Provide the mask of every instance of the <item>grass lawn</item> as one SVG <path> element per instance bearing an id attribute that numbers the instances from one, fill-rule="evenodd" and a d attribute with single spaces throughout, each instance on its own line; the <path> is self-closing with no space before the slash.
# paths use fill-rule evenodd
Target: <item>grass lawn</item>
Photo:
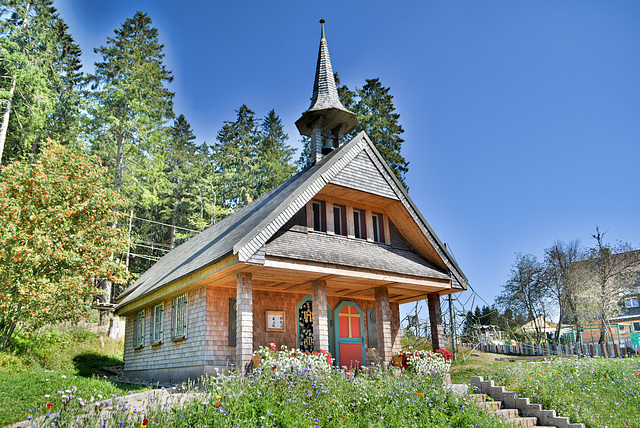
<path id="1" fill-rule="evenodd" d="M 48 410 L 46 404 L 61 407 L 63 400 L 62 396 L 72 394 L 74 387 L 86 394 L 86 399 L 127 394 L 132 387 L 113 383 L 95 374 L 98 369 L 105 366 L 122 364 L 122 342 L 105 338 L 101 341 L 99 337 L 81 328 L 54 328 L 36 338 L 18 334 L 9 350 L 0 351 L 0 426 L 26 419 L 30 416 L 46 414 Z"/>
<path id="2" fill-rule="evenodd" d="M 519 396 L 531 398 L 532 402 L 543 404 L 544 409 L 556 409 L 559 415 L 569 417 L 573 423 L 583 423 L 588 427 L 640 427 L 640 358 L 618 359 L 592 358 L 575 358 L 536 362 L 496 363 L 490 375 L 485 375 L 485 379 L 493 379 L 499 385 L 503 385 L 509 390 L 518 392 Z"/>

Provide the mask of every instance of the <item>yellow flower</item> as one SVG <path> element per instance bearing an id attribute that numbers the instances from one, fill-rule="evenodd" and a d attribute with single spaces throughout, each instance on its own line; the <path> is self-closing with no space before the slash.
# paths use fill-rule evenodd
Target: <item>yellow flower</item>
<path id="1" fill-rule="evenodd" d="M 133 410 L 129 410 L 130 415 L 134 415 L 135 412 Z"/>
<path id="2" fill-rule="evenodd" d="M 222 397 L 220 395 L 216 395 L 216 399 L 221 399 Z"/>

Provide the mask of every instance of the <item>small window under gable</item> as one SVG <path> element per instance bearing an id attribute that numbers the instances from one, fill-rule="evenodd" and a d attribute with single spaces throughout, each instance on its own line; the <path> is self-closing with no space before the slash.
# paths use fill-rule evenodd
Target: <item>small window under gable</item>
<path id="1" fill-rule="evenodd" d="M 187 319 L 187 304 L 186 293 L 173 298 L 172 315 L 172 339 L 178 339 L 186 337 Z"/>
<path id="2" fill-rule="evenodd" d="M 365 213 L 363 210 L 353 209 L 354 230 L 354 234 L 355 238 L 366 239 L 366 232 Z"/>
<path id="3" fill-rule="evenodd" d="M 625 299 L 625 307 L 628 308 L 632 308 L 639 307 L 639 301 L 637 297 L 631 297 L 633 298 L 629 298 Z"/>
<path id="4" fill-rule="evenodd" d="M 161 303 L 152 307 L 151 335 L 151 344 L 158 344 L 162 342 L 163 326 L 163 303 Z"/>
<path id="5" fill-rule="evenodd" d="M 334 231 L 336 235 L 347 235 L 346 216 L 346 207 L 341 205 L 333 205 L 334 227 Z"/>
<path id="6" fill-rule="evenodd" d="M 326 231 L 326 222 L 325 209 L 325 205 L 324 201 L 312 201 L 312 217 L 313 215 L 312 222 L 313 230 L 318 231 Z"/>
<path id="7" fill-rule="evenodd" d="M 383 215 L 378 213 L 372 213 L 373 238 L 374 242 L 384 243 L 385 239 L 385 235 L 383 219 Z"/>
<path id="8" fill-rule="evenodd" d="M 134 316 L 134 320 L 133 343 L 133 347 L 135 348 L 144 346 L 144 310 L 137 312 Z"/>

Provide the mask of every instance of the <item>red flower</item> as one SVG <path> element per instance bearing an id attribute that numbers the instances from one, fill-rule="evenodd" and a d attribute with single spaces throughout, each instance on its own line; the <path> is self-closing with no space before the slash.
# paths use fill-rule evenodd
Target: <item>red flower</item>
<path id="1" fill-rule="evenodd" d="M 53 405 L 51 403 L 47 403 L 46 406 L 48 409 L 52 409 L 53 407 Z"/>
<path id="2" fill-rule="evenodd" d="M 276 345 L 276 344 L 272 342 L 270 343 L 269 344 L 270 348 L 275 349 Z"/>
<path id="3" fill-rule="evenodd" d="M 219 407 L 220 405 L 220 404 L 217 400 L 214 404 L 215 407 Z"/>
<path id="4" fill-rule="evenodd" d="M 143 421 L 143 425 L 148 425 L 148 419 L 145 418 Z"/>

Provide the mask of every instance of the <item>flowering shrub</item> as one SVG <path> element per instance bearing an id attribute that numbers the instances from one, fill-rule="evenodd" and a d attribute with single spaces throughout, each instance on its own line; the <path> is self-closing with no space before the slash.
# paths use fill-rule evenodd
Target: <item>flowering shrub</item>
<path id="1" fill-rule="evenodd" d="M 290 350 L 283 345 L 279 351 L 276 348 L 275 344 L 271 343 L 269 347 L 262 347 L 253 354 L 261 357 L 260 364 L 256 370 L 254 367 L 254 372 L 262 373 L 269 372 L 275 375 L 282 375 L 288 373 L 307 373 L 311 374 L 326 373 L 330 372 L 332 360 L 331 355 L 328 351 L 323 351 L 303 352 L 295 348 Z"/>
<path id="2" fill-rule="evenodd" d="M 424 351 L 401 351 L 395 354 L 402 357 L 402 364 L 403 368 L 416 373 L 426 375 L 430 375 L 434 374 L 443 378 L 448 373 L 453 355 L 444 349 L 439 349 L 434 352 Z"/>

